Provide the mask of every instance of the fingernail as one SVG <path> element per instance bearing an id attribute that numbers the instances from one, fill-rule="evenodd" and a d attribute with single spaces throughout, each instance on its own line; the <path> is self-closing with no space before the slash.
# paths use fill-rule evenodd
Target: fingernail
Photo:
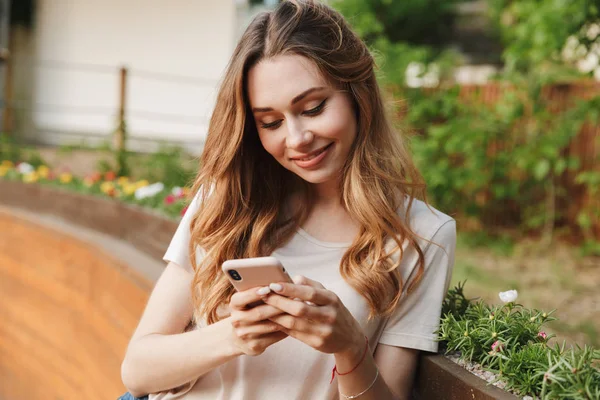
<path id="1" fill-rule="evenodd" d="M 276 292 L 279 292 L 283 290 L 283 289 L 282 285 L 275 283 L 271 283 L 269 287 L 270 287 L 270 289 Z"/>
<path id="2" fill-rule="evenodd" d="M 265 295 L 270 293 L 271 289 L 268 287 L 260 287 L 262 288 L 258 289 L 256 293 L 259 295 Z"/>

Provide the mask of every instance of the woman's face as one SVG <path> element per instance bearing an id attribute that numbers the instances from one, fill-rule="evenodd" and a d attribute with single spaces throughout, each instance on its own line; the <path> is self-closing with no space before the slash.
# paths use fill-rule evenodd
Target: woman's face
<path id="1" fill-rule="evenodd" d="M 248 71 L 248 93 L 250 104 L 262 145 L 281 165 L 306 181 L 314 184 L 337 183 L 357 133 L 357 124 L 351 99 L 348 93 L 339 90 L 331 85 L 320 73 L 313 62 L 302 56 L 296 55 L 281 55 L 260 62 Z"/>

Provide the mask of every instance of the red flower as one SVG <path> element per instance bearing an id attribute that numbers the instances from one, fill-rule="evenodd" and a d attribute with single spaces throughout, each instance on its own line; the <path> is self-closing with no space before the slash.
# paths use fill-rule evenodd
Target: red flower
<path id="1" fill-rule="evenodd" d="M 182 209 L 181 214 L 181 216 L 184 216 L 189 206 L 187 205 Z"/>
<path id="2" fill-rule="evenodd" d="M 494 342 L 491 347 L 493 352 L 498 352 L 502 351 L 504 347 L 502 343 L 498 340 Z"/>
<path id="3" fill-rule="evenodd" d="M 116 175 L 115 172 L 111 171 L 109 171 L 105 173 L 104 178 L 107 181 L 112 181 L 116 179 Z"/>
<path id="4" fill-rule="evenodd" d="M 164 198 L 164 200 L 165 204 L 169 205 L 174 203 L 176 200 L 175 196 L 171 194 Z"/>
<path id="5" fill-rule="evenodd" d="M 537 336 L 541 339 L 544 340 L 546 340 L 548 335 L 545 332 L 541 331 L 540 331 Z"/>

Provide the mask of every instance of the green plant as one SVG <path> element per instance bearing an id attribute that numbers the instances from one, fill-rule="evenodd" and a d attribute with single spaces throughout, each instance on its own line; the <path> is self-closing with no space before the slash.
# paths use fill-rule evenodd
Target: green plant
<path id="1" fill-rule="evenodd" d="M 120 149 L 115 152 L 115 162 L 117 166 L 116 170 L 117 176 L 129 176 L 131 172 L 128 161 L 128 151 L 124 149 Z"/>
<path id="2" fill-rule="evenodd" d="M 197 166 L 196 159 L 186 154 L 182 148 L 174 146 L 161 146 L 159 151 L 147 155 L 140 162 L 139 168 L 141 175 L 150 180 L 168 183 L 170 185 L 183 187 L 189 185 L 194 177 Z"/>
<path id="3" fill-rule="evenodd" d="M 372 51 L 379 67 L 378 74 L 381 81 L 390 86 L 402 86 L 405 82 L 405 72 L 410 63 L 420 63 L 424 65 L 435 63 L 439 68 L 441 76 L 446 76 L 458 58 L 456 53 L 447 47 L 455 17 L 455 5 L 459 0 L 438 1 L 434 0 L 412 0 L 402 1 L 380 0 L 336 0 L 331 4 L 346 17 L 354 29 L 366 42 Z"/>
<path id="4" fill-rule="evenodd" d="M 2 159 L 11 161 L 15 163 L 21 160 L 22 156 L 22 149 L 17 145 L 12 137 L 4 133 L 0 133 L 0 158 Z"/>
<path id="5" fill-rule="evenodd" d="M 553 348 L 549 347 L 544 343 L 531 343 L 533 344 L 517 349 L 513 348 L 506 350 L 506 355 L 500 353 L 492 358 L 498 361 L 497 365 L 497 369 L 502 372 L 502 378 L 507 384 L 506 388 L 510 390 L 514 390 L 520 393 L 529 394 L 534 394 L 541 393 L 543 387 L 544 375 L 549 368 L 552 359 L 560 356 L 560 352 L 558 348 Z"/>
<path id="6" fill-rule="evenodd" d="M 464 314 L 472 302 L 464 296 L 464 285 L 466 281 L 460 282 L 454 288 L 450 288 L 443 302 L 442 309 L 442 315 L 451 314 L 455 317 L 458 317 Z"/>
<path id="7" fill-rule="evenodd" d="M 503 41 L 505 48 L 503 55 L 507 71 L 514 71 L 540 73 L 557 73 L 561 76 L 573 76 L 574 72 L 560 67 L 566 65 L 561 57 L 561 52 L 570 37 L 576 38 L 580 44 L 588 49 L 595 43 L 600 43 L 600 35 L 592 36 L 587 32 L 591 25 L 600 21 L 600 3 L 596 0 L 573 0 L 567 1 L 545 0 L 487 0 L 492 23 L 498 35 Z"/>
<path id="8" fill-rule="evenodd" d="M 579 347 L 570 349 L 558 356 L 548 357 L 549 363 L 549 367 L 542 377 L 543 382 L 540 397 L 544 399 L 575 399 L 579 400 L 596 399 L 600 399 L 600 351 L 587 346 L 586 345 L 583 349 Z"/>
<path id="9" fill-rule="evenodd" d="M 574 348 L 565 351 L 565 346 L 549 346 L 547 342 L 553 338 L 542 331 L 543 325 L 554 320 L 553 312 L 547 313 L 510 302 L 504 305 L 488 305 L 482 301 L 470 302 L 463 295 L 464 284 L 460 284 L 448 292 L 443 309 L 443 315 L 438 333 L 439 339 L 443 341 L 448 352 L 459 351 L 462 358 L 480 363 L 484 368 L 496 373 L 498 380 L 502 380 L 508 389 L 520 395 L 538 396 L 542 399 L 598 399 L 600 394 L 600 352 L 590 347 Z"/>
<path id="10" fill-rule="evenodd" d="M 30 164 L 35 167 L 46 164 L 40 153 L 34 148 L 24 146 L 16 141 L 13 137 L 6 134 L 0 134 L 0 160 L 7 160 L 14 163 L 23 162 Z"/>
<path id="11" fill-rule="evenodd" d="M 482 231 L 497 244 L 504 229 L 519 227 L 517 234 L 538 234 L 548 246 L 559 226 L 563 235 L 583 237 L 583 250 L 588 254 L 600 253 L 600 248 L 592 221 L 600 219 L 600 209 L 594 204 L 583 204 L 575 225 L 565 206 L 571 199 L 573 177 L 581 190 L 598 197 L 600 171 L 580 171 L 581 159 L 568 153 L 568 148 L 584 123 L 599 123 L 600 97 L 573 102 L 568 109 L 557 113 L 555 101 L 544 93 L 549 86 L 583 77 L 561 54 L 567 42 L 574 37 L 587 52 L 600 42 L 600 35 L 592 28 L 600 21 L 598 0 L 575 0 L 571 2 L 554 0 L 487 0 L 492 25 L 503 42 L 504 69 L 498 76 L 498 90 L 501 94 L 493 104 L 486 103 L 480 93 L 464 97 L 460 87 L 447 87 L 445 79 L 460 59 L 438 38 L 453 25 L 457 1 L 438 2 L 426 0 L 395 2 L 387 0 L 338 0 L 332 4 L 347 17 L 356 31 L 370 46 L 379 66 L 378 78 L 406 107 L 400 111 L 404 118 L 400 127 L 415 134 L 412 140 L 413 153 L 428 185 L 428 194 L 436 206 L 467 221 L 471 230 Z M 440 65 L 440 90 L 406 89 L 405 72 L 411 63 L 422 65 L 424 72 L 432 64 Z M 511 252 L 509 241 L 498 251 Z"/>
<path id="12" fill-rule="evenodd" d="M 415 160 L 429 186 L 428 194 L 433 203 L 448 212 L 479 221 L 477 228 L 485 227 L 485 231 L 492 236 L 504 227 L 521 226 L 523 232 L 539 232 L 550 242 L 556 226 L 565 218 L 558 204 L 569 202 L 570 193 L 563 177 L 567 174 L 579 174 L 576 182 L 591 194 L 598 192 L 597 171 L 577 172 L 580 165 L 579 159 L 566 150 L 586 121 L 597 121 L 600 97 L 579 101 L 571 108 L 561 113 L 552 112 L 553 102 L 545 97 L 539 85 L 531 84 L 527 86 L 516 80 L 513 85 L 503 84 L 503 93 L 496 103 L 489 105 L 481 103 L 477 92 L 471 98 L 461 96 L 458 88 L 432 91 L 402 89 L 399 93 L 408 100 L 402 129 L 414 132 L 411 144 Z M 587 208 L 580 218 L 580 225 L 590 228 L 591 221 L 598 217 L 598 210 Z"/>
<path id="13" fill-rule="evenodd" d="M 29 164 L 36 168 L 42 165 L 46 165 L 46 163 L 39 152 L 39 151 L 33 149 L 29 149 L 24 152 L 24 156 L 22 156 L 22 159 Z"/>
<path id="14" fill-rule="evenodd" d="M 581 248 L 584 255 L 593 255 L 600 256 L 600 242 L 595 240 L 593 232 L 593 221 L 600 221 L 600 208 L 593 204 L 589 204 L 581 209 L 577 216 L 577 223 L 584 235 L 584 241 Z M 598 199 L 600 196 L 600 170 L 598 171 L 585 171 L 578 173 L 574 182 L 588 189 L 589 199 Z"/>
<path id="15" fill-rule="evenodd" d="M 115 169 L 114 165 L 108 160 L 106 159 L 100 159 L 96 164 L 96 169 L 101 173 L 105 173 L 110 171 L 114 171 Z"/>

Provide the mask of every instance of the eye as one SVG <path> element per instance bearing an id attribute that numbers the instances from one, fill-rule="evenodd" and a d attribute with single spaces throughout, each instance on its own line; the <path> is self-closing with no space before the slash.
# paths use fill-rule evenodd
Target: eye
<path id="1" fill-rule="evenodd" d="M 281 124 L 282 120 L 278 120 L 270 123 L 261 123 L 261 128 L 266 129 L 274 129 L 278 128 Z"/>
<path id="2" fill-rule="evenodd" d="M 324 99 L 319 105 L 311 109 L 307 110 L 302 113 L 304 115 L 310 116 L 314 116 L 318 115 L 322 112 L 325 107 L 327 100 L 328 99 Z"/>

